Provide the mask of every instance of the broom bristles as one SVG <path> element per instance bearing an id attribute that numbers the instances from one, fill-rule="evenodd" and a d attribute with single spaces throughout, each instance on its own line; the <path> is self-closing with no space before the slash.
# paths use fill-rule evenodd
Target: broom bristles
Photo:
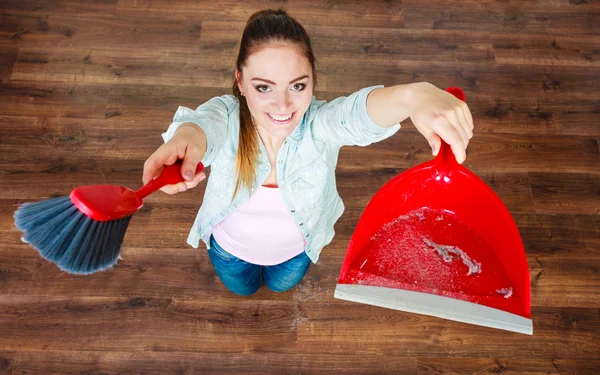
<path id="1" fill-rule="evenodd" d="M 101 222 L 88 217 L 77 209 L 71 202 L 69 197 L 61 197 L 39 202 L 27 203 L 21 205 L 14 215 L 16 225 L 19 230 L 23 232 L 23 239 L 39 251 L 42 257 L 54 263 L 63 271 L 75 274 L 89 274 L 110 268 L 117 262 L 122 244 L 131 216 L 111 221 Z"/>

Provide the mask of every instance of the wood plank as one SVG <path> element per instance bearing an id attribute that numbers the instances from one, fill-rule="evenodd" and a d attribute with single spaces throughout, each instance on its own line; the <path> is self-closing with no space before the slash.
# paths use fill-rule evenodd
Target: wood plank
<path id="1" fill-rule="evenodd" d="M 35 251 L 31 251 L 24 246 L 18 245 L 3 245 L 0 254 L 0 293 L 4 295 L 27 295 L 30 289 L 33 276 L 36 268 L 40 266 L 43 261 Z"/>
<path id="2" fill-rule="evenodd" d="M 596 174 L 556 173 L 530 173 L 529 175 L 535 208 L 536 212 L 551 213 L 575 213 L 594 214 L 598 215 L 600 212 L 600 176 Z M 596 172 L 600 169 L 596 164 Z"/>
<path id="3" fill-rule="evenodd" d="M 600 288 L 600 260 L 597 255 L 589 258 L 566 258 L 560 259 L 529 256 L 532 306 L 539 307 L 539 306 L 586 307 L 600 308 L 600 296 L 598 292 Z"/>
<path id="4" fill-rule="evenodd" d="M 555 0 L 540 2 L 528 2 L 524 3 L 514 0 L 498 2 L 493 0 L 464 2 L 455 0 L 437 0 L 425 2 L 406 2 L 404 7 L 405 21 L 405 28 L 412 29 L 464 30 L 462 31 L 480 30 L 506 33 L 510 32 L 522 34 L 537 33 L 580 35 L 597 35 L 595 28 L 600 11 L 597 2 Z"/>
<path id="5" fill-rule="evenodd" d="M 102 119 L 61 118 L 7 116 L 0 116 L 0 125 L 4 130 L 0 151 L 11 156 L 4 163 L 24 158 L 30 154 L 34 154 L 41 159 L 45 158 L 60 159 L 90 159 L 110 160 L 114 162 L 121 160 L 144 160 L 152 154 L 163 142 L 161 134 L 167 130 L 170 119 L 163 121 L 150 119 L 137 121 L 122 119 L 118 116 Z M 28 170 L 22 167 L 21 171 Z"/>
<path id="6" fill-rule="evenodd" d="M 0 374 L 5 375 L 13 375 L 13 366 L 18 352 L 5 350 L 0 350 Z"/>
<path id="7" fill-rule="evenodd" d="M 310 25 L 331 25 L 344 26 L 351 24 L 357 27 L 369 27 L 402 28 L 404 23 L 402 1 L 398 0 L 386 1 L 366 1 L 356 0 L 346 1 L 342 4 L 334 2 L 316 2 L 305 0 L 295 1 L 288 4 L 283 4 L 278 1 L 255 1 L 239 2 L 231 0 L 203 4 L 200 12 L 196 3 L 185 0 L 172 1 L 168 4 L 151 2 L 151 1 L 126 0 L 118 2 L 117 13 L 133 17 L 161 17 L 165 14 L 169 17 L 196 17 L 205 20 L 218 20 L 223 19 L 232 20 L 244 24 L 253 13 L 261 9 L 272 8 L 283 8 L 293 17 L 306 27 Z"/>
<path id="8" fill-rule="evenodd" d="M 144 44 L 140 45 L 140 40 L 151 40 L 153 49 L 176 51 L 185 51 L 192 50 L 199 40 L 202 27 L 200 20 L 187 20 L 162 18 L 160 22 L 151 22 L 133 18 L 123 15 L 114 15 L 114 5 L 104 7 L 101 13 L 91 12 L 76 13 L 76 18 L 72 12 L 59 13 L 53 12 L 34 15 L 17 10 L 8 10 L 4 12 L 2 17 L 6 23 L 0 29 L 0 35 L 10 35 L 10 38 L 18 38 L 23 47 L 30 49 L 43 50 L 49 47 L 53 50 L 69 47 L 83 48 L 89 50 L 89 46 L 103 45 L 112 49 L 145 49 Z"/>
<path id="9" fill-rule="evenodd" d="M 353 356 L 324 354 L 319 357 L 277 353 L 194 353 L 172 352 L 120 352 L 110 351 L 102 352 L 80 351 L 50 351 L 17 351 L 18 361 L 15 365 L 16 371 L 33 375 L 37 374 L 50 375 L 81 374 L 95 371 L 106 375 L 128 373 L 155 375 L 174 374 L 240 374 L 290 374 L 294 373 L 327 374 L 337 373 L 352 374 L 377 374 L 392 371 L 396 374 L 413 374 L 417 371 L 416 358 L 399 356 L 382 361 L 380 356 L 362 356 L 360 363 Z"/>
<path id="10" fill-rule="evenodd" d="M 103 0 L 92 2 L 83 2 L 76 0 L 61 0 L 50 2 L 41 3 L 36 0 L 6 0 L 1 3 L 0 9 L 4 11 L 10 11 L 19 12 L 23 14 L 37 15 L 44 14 L 83 14 L 100 14 L 104 15 L 114 13 L 115 7 L 118 0 Z"/>
<path id="11" fill-rule="evenodd" d="M 534 96 L 504 97 L 492 95 L 487 96 L 473 93 L 467 98 L 470 110 L 474 117 L 475 130 L 477 134 L 484 132 L 495 133 L 542 134 L 565 134 L 599 136 L 600 128 L 597 124 L 600 122 L 600 104 L 598 100 L 576 99 L 552 99 L 545 96 Z"/>
<path id="12" fill-rule="evenodd" d="M 246 298 L 201 300 L 197 301 L 175 298 L 162 298 L 158 299 L 138 297 L 133 298 L 97 297 L 47 297 L 3 296 L 0 302 L 0 327 L 3 333 L 0 339 L 0 345 L 15 350 L 78 350 L 82 348 L 93 351 L 163 351 L 212 352 L 216 348 L 223 353 L 249 353 L 254 352 L 296 354 L 296 330 L 303 316 L 294 303 L 279 301 L 260 301 L 256 297 Z M 265 340 L 267 334 L 271 339 Z M 226 347 L 221 346 L 226 341 Z"/>
<path id="13" fill-rule="evenodd" d="M 598 215 L 539 214 L 518 214 L 512 214 L 522 236 L 524 245 L 528 254 L 534 257 L 554 258 L 558 260 L 569 258 L 585 258 L 597 256 L 600 245 L 600 223 Z"/>
<path id="14" fill-rule="evenodd" d="M 585 173 L 596 174 L 600 172 L 597 167 L 600 160 L 600 154 L 596 140 L 592 137 L 538 135 L 487 133 L 479 133 L 472 138 L 467 149 L 467 159 L 463 165 L 476 174 L 489 173 L 517 173 L 534 172 L 557 173 Z M 432 159 L 431 150 L 425 139 L 418 131 L 410 129 L 402 129 L 392 137 L 369 147 L 346 147 L 341 149 L 337 169 L 339 173 L 377 168 L 409 168 Z"/>
<path id="15" fill-rule="evenodd" d="M 82 41 L 83 46 L 51 48 L 41 49 L 37 46 L 22 46 L 13 73 L 13 80 L 36 80 L 69 83 L 92 83 L 97 84 L 106 83 L 136 85 L 152 84 L 182 86 L 231 87 L 233 80 L 233 71 L 231 67 L 234 61 L 234 57 L 227 59 L 228 64 L 223 60 L 200 54 L 191 48 L 181 51 L 169 51 L 165 49 L 140 49 L 130 46 L 124 46 L 122 51 L 111 47 L 91 50 Z"/>
<path id="16" fill-rule="evenodd" d="M 553 65 L 574 66 L 600 66 L 600 36 L 588 36 L 529 34 L 503 34 L 491 33 L 495 61 L 500 63 L 523 64 Z"/>
<path id="17" fill-rule="evenodd" d="M 317 60 L 322 56 L 333 58 L 355 59 L 359 60 L 366 57 L 390 60 L 396 59 L 426 61 L 432 59 L 489 63 L 495 61 L 489 33 L 470 33 L 446 31 L 442 32 L 430 30 L 409 30 L 397 28 L 364 27 L 358 28 L 354 26 L 342 25 L 331 26 L 311 25 L 306 27 Z M 243 26 L 239 22 L 227 20 L 207 21 L 202 23 L 202 33 L 200 51 L 215 56 L 220 56 L 225 59 L 235 59 Z"/>
<path id="18" fill-rule="evenodd" d="M 19 45 L 13 42 L 9 42 L 2 39 L 0 39 L 0 85 L 4 82 L 10 79 L 12 74 L 13 68 L 17 59 L 18 54 L 19 50 Z"/>
<path id="19" fill-rule="evenodd" d="M 123 120 L 156 122 L 164 121 L 164 130 L 170 124 L 176 111 L 179 106 L 185 106 L 194 109 L 212 97 L 230 94 L 230 90 L 208 88 L 200 86 L 186 86 L 182 87 L 154 85 L 143 85 L 133 86 L 113 84 L 89 84 L 54 82 L 18 81 L 4 82 L 3 89 L 0 93 L 0 116 L 27 117 L 48 117 L 85 118 Z"/>
<path id="20" fill-rule="evenodd" d="M 441 358 L 422 356 L 417 357 L 418 365 L 418 374 L 453 374 L 476 373 L 488 373 L 544 375 L 552 373 L 567 374 L 590 374 L 588 375 L 596 374 L 600 361 L 592 359 L 582 360 L 560 359 L 523 359 L 501 358 Z"/>
<path id="21" fill-rule="evenodd" d="M 574 66 L 570 67 L 560 66 L 519 65 L 498 63 L 492 64 L 469 63 L 453 61 L 422 61 L 386 60 L 374 58 L 352 59 L 338 59 L 325 56 L 318 56 L 320 73 L 328 77 L 352 77 L 352 80 L 338 79 L 328 79 L 325 87 L 320 90 L 339 92 L 353 92 L 360 88 L 380 84 L 387 86 L 398 84 L 426 81 L 440 87 L 458 86 L 465 90 L 467 97 L 472 93 L 483 93 L 513 98 L 517 97 L 536 96 L 557 99 L 567 99 L 600 100 L 600 84 L 594 73 L 598 69 L 594 67 Z"/>
<path id="22" fill-rule="evenodd" d="M 594 338 L 599 324 L 598 309 L 572 308 L 534 308 L 532 312 L 534 334 L 529 336 L 437 318 L 387 309 L 345 301 L 337 301 L 333 303 L 310 302 L 300 303 L 300 308 L 306 317 L 298 327 L 298 349 L 307 353 L 318 354 L 321 343 L 328 342 L 331 354 L 341 353 L 361 355 L 377 353 L 386 356 L 392 356 L 401 353 L 405 355 L 417 355 L 421 352 L 433 357 L 509 357 L 513 359 L 529 359 L 533 356 L 537 359 L 567 358 L 583 360 L 587 359 L 598 360 L 599 343 Z"/>
<path id="23" fill-rule="evenodd" d="M 203 103 L 216 96 L 231 95 L 231 77 L 224 78 L 227 88 L 213 88 L 200 85 L 189 85 L 189 77 L 181 77 L 186 84 L 179 87 L 175 81 L 168 85 L 152 85 L 147 82 L 142 85 L 113 84 L 109 92 L 106 112 L 112 116 L 119 116 L 120 119 L 125 120 L 149 122 L 162 121 L 164 125 L 159 129 L 161 133 L 165 131 L 172 120 L 179 106 L 184 106 L 194 110 Z"/>
<path id="24" fill-rule="evenodd" d="M 0 115 L 19 116 L 25 115 L 30 116 L 34 114 L 39 117 L 71 117 L 94 118 L 106 118 L 105 111 L 108 93 L 111 89 L 111 85 L 82 85 L 75 82 L 64 84 L 59 84 L 31 81 L 11 81 L 3 83 L 0 93 Z"/>

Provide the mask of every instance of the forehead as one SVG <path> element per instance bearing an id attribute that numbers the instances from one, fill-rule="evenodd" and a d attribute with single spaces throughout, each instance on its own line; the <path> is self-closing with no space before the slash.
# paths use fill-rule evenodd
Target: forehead
<path id="1" fill-rule="evenodd" d="M 250 79 L 257 77 L 272 80 L 276 82 L 280 81 L 286 84 L 291 80 L 305 74 L 310 76 L 312 71 L 310 64 L 307 58 L 300 49 L 292 45 L 284 43 L 272 43 L 255 52 L 249 57 L 246 65 L 243 70 L 246 79 Z"/>

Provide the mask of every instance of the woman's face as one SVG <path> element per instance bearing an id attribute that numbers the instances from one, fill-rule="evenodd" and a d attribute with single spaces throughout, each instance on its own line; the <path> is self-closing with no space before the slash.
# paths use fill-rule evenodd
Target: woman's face
<path id="1" fill-rule="evenodd" d="M 236 69 L 236 78 L 241 92 L 245 95 L 248 106 L 256 124 L 271 135 L 277 137 L 287 137 L 296 128 L 310 104 L 313 93 L 313 84 L 312 69 L 308 60 L 297 47 L 284 43 L 271 43 L 250 56 L 241 74 Z"/>

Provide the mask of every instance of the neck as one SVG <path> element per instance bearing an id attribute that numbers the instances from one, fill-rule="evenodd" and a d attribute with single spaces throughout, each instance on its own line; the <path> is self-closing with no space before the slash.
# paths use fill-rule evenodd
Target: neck
<path id="1" fill-rule="evenodd" d="M 257 128 L 259 135 L 267 151 L 272 151 L 276 154 L 284 142 L 288 135 L 274 135 L 270 133 L 263 127 L 259 124 Z"/>

